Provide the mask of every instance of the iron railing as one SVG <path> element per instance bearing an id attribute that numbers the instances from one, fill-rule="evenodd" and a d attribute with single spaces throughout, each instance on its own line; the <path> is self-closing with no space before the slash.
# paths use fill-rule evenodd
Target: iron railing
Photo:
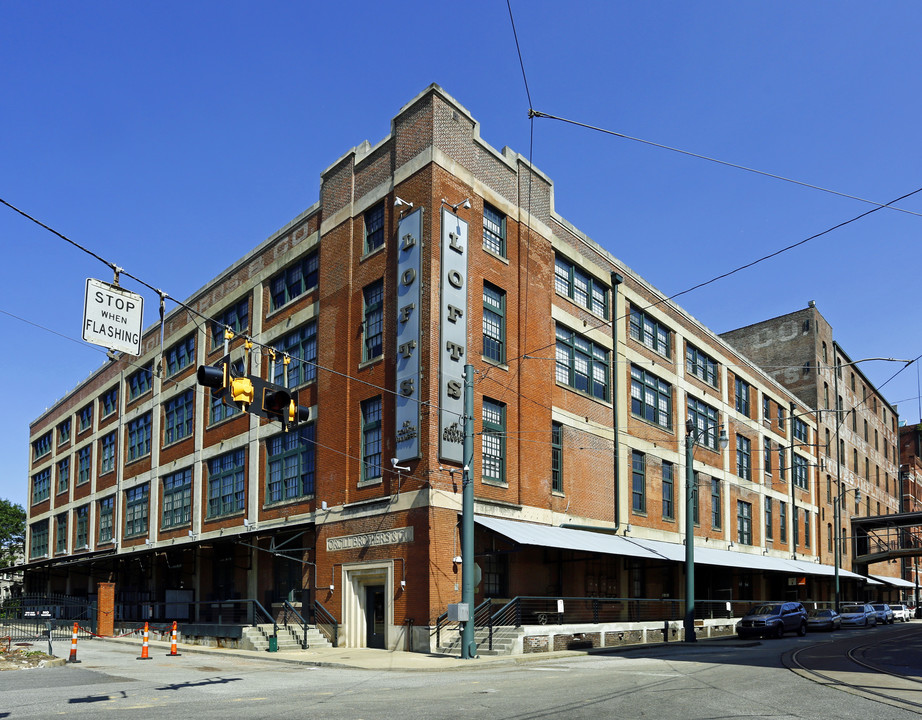
<path id="1" fill-rule="evenodd" d="M 333 647 L 338 647 L 338 623 L 332 614 L 327 611 L 319 601 L 314 600 L 312 607 L 314 622 L 317 628 L 327 639 Z"/>
<path id="2" fill-rule="evenodd" d="M 308 624 L 298 610 L 296 609 L 286 600 L 283 605 L 282 613 L 279 619 L 280 623 L 285 629 L 290 631 L 290 626 L 295 625 L 301 633 L 301 645 L 302 649 L 308 649 L 307 632 L 308 628 Z"/>

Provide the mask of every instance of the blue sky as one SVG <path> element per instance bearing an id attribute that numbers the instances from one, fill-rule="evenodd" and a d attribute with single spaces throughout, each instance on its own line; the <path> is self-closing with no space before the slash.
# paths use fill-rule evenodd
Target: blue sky
<path id="1" fill-rule="evenodd" d="M 379 141 L 400 107 L 435 81 L 473 113 L 487 142 L 529 155 L 529 106 L 505 0 L 476 0 L 467 4 L 423 2 L 63 2 L 4 0 L 0 5 L 0 197 L 171 295 L 184 298 L 318 199 L 319 172 L 362 140 Z M 534 109 L 882 203 L 922 187 L 918 39 L 922 34 L 922 9 L 917 2 L 702 0 L 695 2 L 561 2 L 511 0 Z M 557 211 L 669 295 L 859 215 L 874 206 L 547 119 L 534 120 L 533 162 L 554 180 Z M 882 210 L 737 275 L 684 296 L 679 303 L 717 333 L 795 310 L 814 300 L 852 357 L 922 355 L 918 299 L 922 216 Z M 29 423 L 104 362 L 104 350 L 80 342 L 85 278 L 111 279 L 108 268 L 0 205 L 0 241 L 6 266 L 0 286 L 0 331 L 8 343 L 0 354 L 6 410 L 0 419 L 0 496 L 26 504 Z M 908 422 L 919 422 L 918 376 L 915 365 L 887 385 L 884 392 Z M 880 385 L 901 366 L 868 362 L 861 369 Z M 123 286 L 146 295 L 146 324 L 155 321 L 156 297 L 127 280 Z M 922 214 L 922 192 L 898 206 Z"/>

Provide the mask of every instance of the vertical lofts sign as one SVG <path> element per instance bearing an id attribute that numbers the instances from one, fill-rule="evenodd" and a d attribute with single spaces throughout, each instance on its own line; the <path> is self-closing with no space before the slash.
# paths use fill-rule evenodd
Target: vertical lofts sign
<path id="1" fill-rule="evenodd" d="M 441 281 L 440 304 L 440 330 L 439 455 L 441 459 L 459 463 L 463 462 L 464 421 L 464 383 L 463 372 L 466 361 L 467 322 L 468 228 L 468 223 L 443 207 L 441 213 Z"/>
<path id="2" fill-rule="evenodd" d="M 398 221 L 397 298 L 396 419 L 395 455 L 399 462 L 419 458 L 420 390 L 420 332 L 419 311 L 421 299 L 421 264 L 422 208 L 418 208 Z"/>

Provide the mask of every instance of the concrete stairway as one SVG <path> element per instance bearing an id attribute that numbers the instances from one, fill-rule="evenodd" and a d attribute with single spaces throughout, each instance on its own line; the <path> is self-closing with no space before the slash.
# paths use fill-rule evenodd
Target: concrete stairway
<path id="1" fill-rule="evenodd" d="M 273 624 L 261 624 L 256 626 L 244 627 L 242 633 L 243 637 L 241 645 L 250 645 L 249 649 L 261 651 L 269 651 L 269 639 L 273 632 Z M 280 626 L 277 631 L 278 651 L 290 651 L 302 649 L 302 634 L 300 628 L 292 627 L 288 629 Z M 307 639 L 308 647 L 332 647 L 326 637 L 317 629 L 309 626 L 307 630 Z"/>
<path id="2" fill-rule="evenodd" d="M 488 649 L 490 644 L 489 637 L 489 628 L 475 628 L 475 641 L 477 645 L 477 654 L 484 656 L 510 655 L 524 632 L 521 628 L 503 626 L 493 628 L 492 650 Z M 443 629 L 440 638 L 441 644 L 433 651 L 437 653 L 457 656 L 461 656 L 461 642 L 459 630 L 453 629 Z"/>

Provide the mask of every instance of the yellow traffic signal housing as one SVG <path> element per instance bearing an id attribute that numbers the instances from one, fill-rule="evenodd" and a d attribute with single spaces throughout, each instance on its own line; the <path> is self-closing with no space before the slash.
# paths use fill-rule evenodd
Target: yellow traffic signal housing
<path id="1" fill-rule="evenodd" d="M 232 401 L 244 405 L 249 405 L 253 403 L 254 397 L 254 385 L 252 381 L 249 377 L 241 377 L 237 378 L 232 378 L 230 384 L 230 393 Z"/>

